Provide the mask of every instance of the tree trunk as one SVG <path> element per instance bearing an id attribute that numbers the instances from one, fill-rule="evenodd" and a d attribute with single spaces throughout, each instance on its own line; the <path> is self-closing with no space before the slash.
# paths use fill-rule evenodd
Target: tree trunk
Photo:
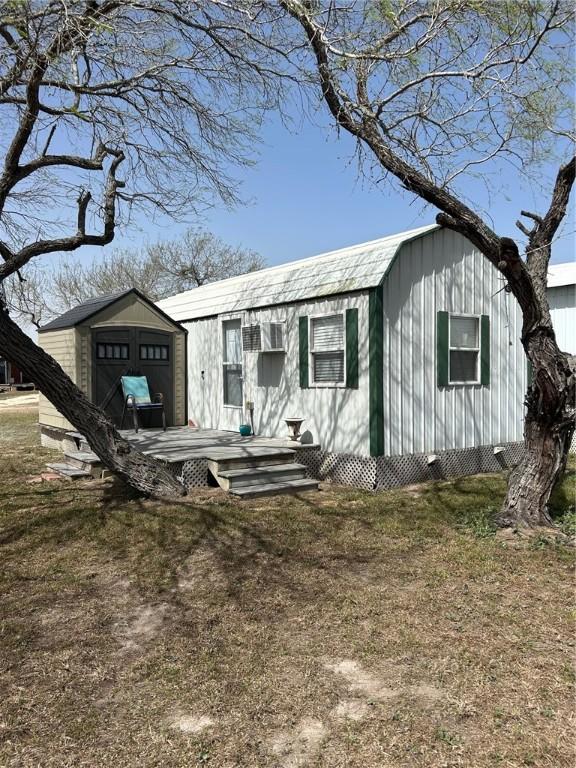
<path id="1" fill-rule="evenodd" d="M 533 381 L 527 391 L 524 434 L 526 454 L 510 475 L 506 499 L 500 512 L 498 521 L 501 526 L 532 527 L 548 525 L 552 522 L 548 507 L 550 496 L 557 482 L 561 479 L 564 472 L 575 427 L 576 378 L 568 356 L 559 351 L 554 338 L 549 329 L 543 328 L 526 342 L 527 354 L 533 365 Z"/>
<path id="2" fill-rule="evenodd" d="M 0 354 L 17 365 L 51 402 L 85 438 L 106 467 L 138 491 L 154 496 L 160 497 L 185 495 L 185 489 L 161 463 L 134 450 L 126 440 L 122 438 L 104 412 L 89 401 L 85 395 L 72 381 L 55 360 L 34 343 L 9 316 L 5 310 L 0 307 Z"/>

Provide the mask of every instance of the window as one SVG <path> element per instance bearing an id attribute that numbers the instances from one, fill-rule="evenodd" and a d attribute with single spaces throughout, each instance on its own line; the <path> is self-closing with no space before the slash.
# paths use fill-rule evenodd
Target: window
<path id="1" fill-rule="evenodd" d="M 125 360 L 129 359 L 129 344 L 105 343 L 97 343 L 97 359 L 102 360 Z"/>
<path id="2" fill-rule="evenodd" d="M 479 383 L 480 333 L 480 316 L 468 316 L 450 315 L 449 334 L 449 383 Z"/>
<path id="3" fill-rule="evenodd" d="M 167 361 L 169 358 L 169 345 L 149 344 L 140 344 L 140 360 L 156 360 Z"/>
<path id="4" fill-rule="evenodd" d="M 331 315 L 311 318 L 310 329 L 310 344 L 312 383 L 319 385 L 330 385 L 345 384 L 345 364 L 344 323 L 342 314 Z"/>
<path id="5" fill-rule="evenodd" d="M 242 355 L 241 332 L 241 320 L 230 320 L 223 322 L 223 386 L 224 404 L 228 406 L 238 407 L 242 407 L 243 390 L 242 385 Z"/>

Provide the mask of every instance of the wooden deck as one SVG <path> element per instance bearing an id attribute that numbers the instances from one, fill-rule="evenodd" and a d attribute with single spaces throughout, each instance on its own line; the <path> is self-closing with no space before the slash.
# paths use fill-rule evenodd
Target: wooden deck
<path id="1" fill-rule="evenodd" d="M 171 427 L 164 432 L 160 429 L 141 430 L 137 433 L 132 430 L 122 430 L 121 434 L 143 453 L 168 462 L 180 462 L 188 460 L 204 458 L 213 461 L 235 458 L 272 456 L 285 453 L 289 450 L 296 451 L 319 447 L 317 444 L 302 444 L 288 439 L 254 436 L 244 437 L 235 432 L 184 427 Z"/>

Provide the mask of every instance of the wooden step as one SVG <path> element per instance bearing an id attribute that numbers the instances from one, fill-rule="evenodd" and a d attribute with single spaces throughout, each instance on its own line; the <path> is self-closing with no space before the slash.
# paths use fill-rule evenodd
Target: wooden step
<path id="1" fill-rule="evenodd" d="M 57 473 L 63 477 L 71 480 L 75 480 L 88 478 L 92 478 L 91 473 L 67 463 L 48 463 L 46 466 L 53 472 Z"/>
<path id="2" fill-rule="evenodd" d="M 276 464 L 249 468 L 220 471 L 216 478 L 221 487 L 229 491 L 233 489 L 283 483 L 290 480 L 298 480 L 306 478 L 306 466 L 293 462 L 285 464 Z"/>
<path id="3" fill-rule="evenodd" d="M 252 498 L 264 496 L 271 496 L 285 494 L 292 494 L 314 490 L 318 490 L 318 481 L 310 479 L 300 479 L 298 480 L 292 480 L 284 482 L 253 486 L 248 486 L 233 488 L 230 493 L 241 498 Z"/>
<path id="4" fill-rule="evenodd" d="M 96 454 L 91 451 L 66 451 L 65 456 L 66 462 L 91 474 L 96 477 L 101 477 L 102 465 L 100 458 Z"/>
<path id="5" fill-rule="evenodd" d="M 257 468 L 272 465 L 282 465 L 294 462 L 297 453 L 292 450 L 273 448 L 264 448 L 260 447 L 241 451 L 215 451 L 207 452 L 208 468 L 216 476 L 222 472 L 240 469 Z"/>

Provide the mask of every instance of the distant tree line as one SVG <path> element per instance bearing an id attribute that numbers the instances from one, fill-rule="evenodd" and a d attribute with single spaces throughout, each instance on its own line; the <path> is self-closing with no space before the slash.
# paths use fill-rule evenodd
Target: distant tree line
<path id="1" fill-rule="evenodd" d="M 18 275 L 12 275 L 6 282 L 6 301 L 12 314 L 38 328 L 59 314 L 94 297 L 136 288 L 154 301 L 215 281 L 260 269 L 265 266 L 265 262 L 256 252 L 237 246 L 229 245 L 212 233 L 199 229 L 189 229 L 179 238 L 146 245 L 141 248 L 118 249 L 103 257 L 97 257 L 89 264 L 84 264 L 76 259 L 63 259 L 53 267 L 31 265 Z"/>

